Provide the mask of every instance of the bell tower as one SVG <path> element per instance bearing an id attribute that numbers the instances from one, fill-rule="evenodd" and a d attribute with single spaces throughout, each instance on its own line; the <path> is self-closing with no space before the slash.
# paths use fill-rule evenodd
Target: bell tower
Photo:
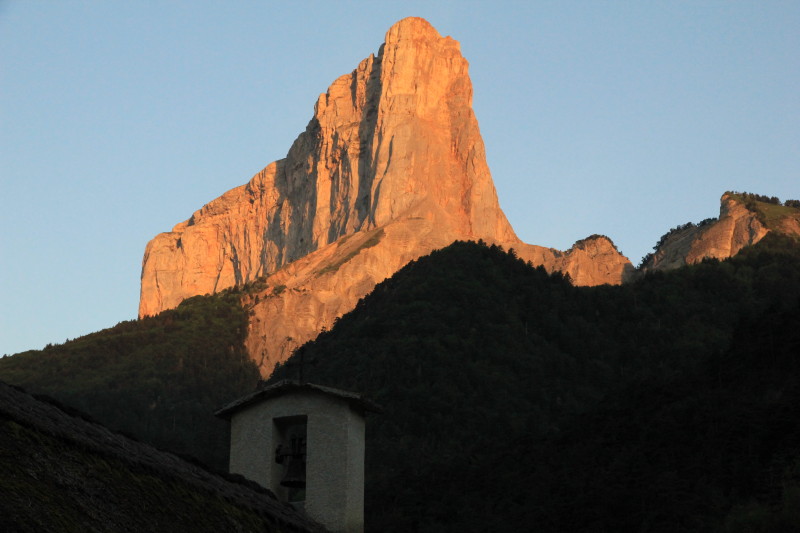
<path id="1" fill-rule="evenodd" d="M 241 474 L 270 489 L 278 499 L 289 503 L 336 533 L 363 533 L 365 422 L 366 411 L 379 412 L 380 407 L 355 393 L 318 385 L 285 380 L 264 388 L 233 402 L 216 413 L 219 417 L 229 420 L 231 425 L 230 472 Z"/>

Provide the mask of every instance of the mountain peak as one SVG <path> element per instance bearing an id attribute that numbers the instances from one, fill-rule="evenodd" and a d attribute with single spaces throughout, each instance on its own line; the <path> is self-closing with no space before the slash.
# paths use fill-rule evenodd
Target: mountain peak
<path id="1" fill-rule="evenodd" d="M 395 44 L 403 40 L 411 39 L 422 40 L 434 40 L 443 38 L 438 32 L 428 21 L 423 18 L 417 17 L 407 17 L 393 24 L 387 32 L 385 38 L 385 44 Z"/>
<path id="2" fill-rule="evenodd" d="M 619 283 L 627 260 L 618 253 L 579 250 L 581 261 L 568 259 L 573 255 L 521 243 L 501 210 L 486 159 L 478 123 L 471 106 L 473 92 L 466 61 L 456 40 L 442 36 L 425 19 L 410 17 L 391 26 L 378 55 L 364 58 L 353 71 L 337 78 L 319 98 L 310 121 L 284 158 L 269 165 L 248 182 L 212 201 L 167 233 L 160 234 L 148 244 L 143 262 L 140 316 L 150 315 L 178 305 L 183 299 L 264 278 L 267 289 L 245 305 L 253 306 L 247 348 L 266 373 L 293 350 L 350 309 L 377 284 L 414 259 L 459 240 L 480 240 L 518 249 L 522 258 L 552 269 L 566 269 L 574 280 L 581 279 L 584 284 Z M 587 263 L 604 264 L 600 270 Z"/>
<path id="3" fill-rule="evenodd" d="M 411 217 L 435 222 L 432 231 L 442 236 L 432 240 L 445 246 L 457 238 L 507 242 L 517 239 L 500 208 L 485 157 L 484 147 L 471 105 L 472 89 L 467 63 L 454 40 L 442 37 L 425 19 L 411 17 L 392 25 L 379 55 L 366 57 L 352 72 L 336 79 L 317 101 L 312 119 L 294 142 L 285 159 L 271 163 L 245 185 L 232 190 L 195 212 L 190 219 L 149 242 L 143 264 L 140 315 L 150 315 L 175 306 L 189 296 L 217 291 L 273 273 L 284 266 L 356 232 L 370 230 Z"/>

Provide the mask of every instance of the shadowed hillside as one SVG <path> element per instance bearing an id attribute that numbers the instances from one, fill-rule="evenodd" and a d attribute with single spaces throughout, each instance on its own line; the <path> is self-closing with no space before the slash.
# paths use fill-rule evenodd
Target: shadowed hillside
<path id="1" fill-rule="evenodd" d="M 772 233 L 728 261 L 709 260 L 668 272 L 652 272 L 625 286 L 575 287 L 563 276 L 532 267 L 499 247 L 460 242 L 413 262 L 382 284 L 329 331 L 302 348 L 308 381 L 363 392 L 386 409 L 367 423 L 367 527 L 369 531 L 520 531 L 535 525 L 539 531 L 782 531 L 797 527 L 798 418 L 798 326 L 800 319 L 800 245 L 792 238 Z M 226 461 L 225 431 L 187 416 L 171 416 L 171 410 L 149 409 L 155 397 L 197 409 L 198 397 L 210 405 L 205 415 L 256 385 L 257 372 L 241 350 L 242 314 L 236 292 L 190 300 L 177 309 L 36 353 L 20 354 L 0 362 L 0 379 L 37 382 L 41 390 L 92 411 L 117 413 L 143 405 L 145 416 L 116 420 L 140 436 L 149 412 L 159 414 L 156 438 L 193 443 L 217 465 Z M 295 377 L 296 368 L 279 367 L 272 379 Z M 154 396 L 148 383 L 157 383 L 172 396 Z M 118 337 L 138 350 L 112 349 Z M 213 434 L 221 444 L 213 448 L 203 445 Z"/>
<path id="2" fill-rule="evenodd" d="M 198 458 L 209 465 L 222 470 L 227 469 L 228 430 L 225 422 L 215 418 L 212 413 L 231 399 L 251 390 L 258 381 L 259 373 L 244 351 L 243 340 L 246 330 L 246 313 L 239 304 L 240 293 L 228 291 L 213 297 L 195 297 L 185 301 L 178 308 L 142 320 L 123 322 L 114 327 L 38 351 L 31 351 L 0 359 L 0 380 L 23 387 L 32 392 L 47 394 L 90 415 L 112 429 L 124 431 L 156 446 Z"/>
<path id="3" fill-rule="evenodd" d="M 367 518 L 369 531 L 520 531 L 535 523 L 537 531 L 689 531 L 740 530 L 747 521 L 798 525 L 797 517 L 782 511 L 796 496 L 792 478 L 797 466 L 798 367 L 796 325 L 800 324 L 800 248 L 795 241 L 775 235 L 727 262 L 709 261 L 667 273 L 654 273 L 623 287 L 577 288 L 496 248 L 461 242 L 413 263 L 377 288 L 331 330 L 303 348 L 305 358 L 317 361 L 307 369 L 309 380 L 363 392 L 385 407 L 385 414 L 368 421 Z M 275 379 L 291 376 L 295 369 L 276 370 Z"/>

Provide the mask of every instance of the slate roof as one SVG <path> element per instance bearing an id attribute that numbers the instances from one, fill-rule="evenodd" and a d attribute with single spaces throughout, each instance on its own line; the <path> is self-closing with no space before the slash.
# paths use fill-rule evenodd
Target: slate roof
<path id="1" fill-rule="evenodd" d="M 47 448 L 31 446 L 12 457 L 0 448 L 0 471 L 13 470 L 5 461 L 14 461 L 14 465 L 29 462 L 37 468 L 38 473 L 31 471 L 33 476 L 55 476 L 57 467 L 72 455 L 89 454 L 107 459 L 116 464 L 123 464 L 137 472 L 148 472 L 181 485 L 184 494 L 192 494 L 192 490 L 216 501 L 225 502 L 248 512 L 272 531 L 311 533 L 326 533 L 327 529 L 296 511 L 289 505 L 278 501 L 268 490 L 228 479 L 169 453 L 112 431 L 100 424 L 67 411 L 72 409 L 58 407 L 56 402 L 41 401 L 19 388 L 0 382 L 0 425 L 6 439 L 13 438 L 13 427 L 7 424 L 17 424 L 46 438 L 54 437 L 63 443 L 64 456 L 53 457 Z M 89 513 L 102 513 L 106 509 L 95 509 L 94 503 L 81 501 L 87 497 L 84 487 L 91 486 L 98 473 L 87 471 L 89 467 L 79 465 L 71 470 L 78 472 L 78 480 L 44 479 L 46 486 L 52 485 L 59 495 L 67 494 L 75 506 L 84 509 Z M 31 495 L 12 493 L 11 480 L 0 480 L 0 524 L 7 526 L 8 517 L 3 517 L 3 502 L 9 505 L 21 498 L 31 503 Z M 227 521 L 234 530 L 249 530 L 236 525 L 237 518 L 225 515 L 217 518 Z M 134 487 L 123 488 L 134 500 L 138 497 Z M 136 530 L 137 517 L 133 516 L 126 530 Z M 37 530 L 15 524 L 10 524 L 15 531 Z M 112 531 L 116 529 L 97 528 L 93 526 L 86 531 Z M 22 517 L 26 520 L 36 520 L 37 509 L 33 509 L 31 517 Z M 21 512 L 18 506 L 14 512 Z"/>
<path id="2" fill-rule="evenodd" d="M 382 408 L 377 404 L 365 398 L 360 394 L 330 387 L 309 383 L 302 383 L 292 380 L 283 380 L 271 385 L 258 389 L 252 393 L 234 401 L 217 411 L 215 415 L 221 418 L 229 419 L 238 411 L 253 404 L 289 393 L 308 391 L 316 392 L 343 399 L 359 412 L 382 412 Z"/>

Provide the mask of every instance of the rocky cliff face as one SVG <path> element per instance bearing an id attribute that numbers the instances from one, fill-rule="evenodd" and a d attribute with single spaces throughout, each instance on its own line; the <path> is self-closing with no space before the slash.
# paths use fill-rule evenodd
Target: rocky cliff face
<path id="1" fill-rule="evenodd" d="M 361 231 L 368 231 L 398 219 L 444 210 L 441 231 L 467 237 L 514 241 L 516 237 L 498 205 L 477 123 L 471 108 L 472 90 L 467 71 L 468 67 L 455 40 L 441 37 L 424 19 L 404 19 L 389 30 L 379 55 L 364 59 L 353 72 L 337 79 L 316 103 L 314 116 L 283 159 L 269 165 L 247 184 L 232 190 L 208 204 L 169 232 L 157 236 L 147 247 L 143 266 L 140 316 L 175 306 L 186 297 L 252 281 L 346 236 Z"/>
<path id="2" fill-rule="evenodd" d="M 381 281 L 412 260 L 457 240 L 479 240 L 515 248 L 521 257 L 552 270 L 565 270 L 579 284 L 619 283 L 633 267 L 605 238 L 587 239 L 566 252 L 520 243 L 500 208 L 486 160 L 477 121 L 471 108 L 472 87 L 458 41 L 442 36 L 424 19 L 406 18 L 391 27 L 377 56 L 371 55 L 352 72 L 337 79 L 317 101 L 313 118 L 283 159 L 269 165 L 247 183 L 210 202 L 170 232 L 158 235 L 147 246 L 143 262 L 139 316 L 151 315 L 179 304 L 183 299 L 264 278 L 267 289 L 245 298 L 252 315 L 247 349 L 266 374 L 300 344 L 312 338 L 348 310 Z"/>
<path id="3" fill-rule="evenodd" d="M 656 250 L 643 266 L 643 271 L 656 270 L 666 270 L 700 262 L 705 258 L 727 259 L 735 255 L 744 247 L 759 242 L 770 230 L 793 235 L 800 235 L 800 210 L 781 206 L 775 206 L 761 202 L 753 202 L 750 206 L 738 195 L 726 193 L 722 196 L 719 218 L 699 225 L 690 224 L 677 228 L 666 235 Z"/>

